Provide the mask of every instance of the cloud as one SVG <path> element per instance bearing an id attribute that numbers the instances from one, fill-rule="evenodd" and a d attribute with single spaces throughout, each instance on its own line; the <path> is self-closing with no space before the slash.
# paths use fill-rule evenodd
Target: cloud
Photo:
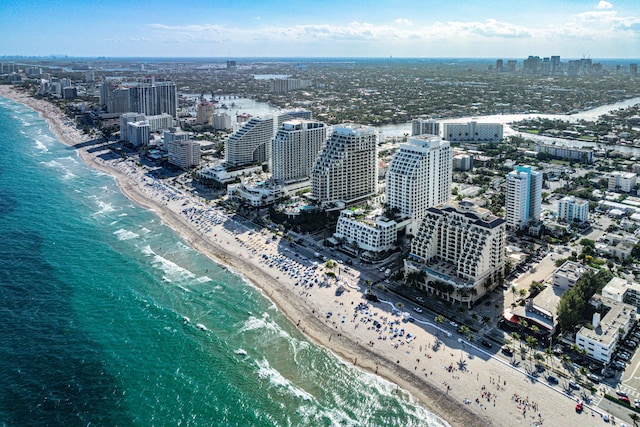
<path id="1" fill-rule="evenodd" d="M 613 4 L 605 0 L 600 0 L 597 6 L 597 9 L 609 9 L 613 8 Z"/>
<path id="2" fill-rule="evenodd" d="M 398 18 L 393 21 L 395 24 L 405 26 L 412 26 L 413 24 L 414 23 L 410 20 L 406 18 Z"/>

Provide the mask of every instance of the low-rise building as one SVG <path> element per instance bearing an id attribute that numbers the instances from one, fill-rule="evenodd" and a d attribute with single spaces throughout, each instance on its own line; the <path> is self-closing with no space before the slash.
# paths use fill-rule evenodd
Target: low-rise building
<path id="1" fill-rule="evenodd" d="M 350 209 L 341 211 L 333 238 L 338 242 L 346 249 L 352 248 L 355 253 L 362 251 L 370 252 L 365 257 L 373 258 L 377 257 L 380 253 L 394 249 L 396 245 L 398 225 L 395 220 L 390 220 L 383 216 L 374 213 L 371 215 L 365 215 L 361 209 Z"/>
<path id="2" fill-rule="evenodd" d="M 554 157 L 570 160 L 574 160 L 584 164 L 593 164 L 593 150 L 589 150 L 560 146 L 541 144 L 536 144 L 535 151 L 539 153 L 546 153 Z"/>
<path id="3" fill-rule="evenodd" d="M 630 281 L 617 277 L 613 277 L 602 290 L 602 296 L 620 302 L 632 305 L 636 307 L 640 307 L 640 283 Z"/>
<path id="4" fill-rule="evenodd" d="M 503 125 L 499 123 L 478 123 L 474 121 L 472 121 L 465 123 L 443 123 L 443 138 L 452 142 L 498 142 L 502 140 L 503 136 Z"/>
<path id="5" fill-rule="evenodd" d="M 564 289 L 569 289 L 574 287 L 577 282 L 585 272 L 585 268 L 581 264 L 571 261 L 567 261 L 554 271 L 552 278 L 552 285 Z"/>
<path id="6" fill-rule="evenodd" d="M 624 303 L 605 298 L 599 295 L 596 295 L 588 302 L 593 305 L 598 311 L 594 313 L 591 325 L 583 326 L 576 335 L 576 344 L 579 348 L 584 350 L 586 354 L 594 359 L 604 363 L 609 363 L 611 360 L 621 336 L 624 336 L 631 328 L 634 325 L 637 311 L 635 307 Z"/>

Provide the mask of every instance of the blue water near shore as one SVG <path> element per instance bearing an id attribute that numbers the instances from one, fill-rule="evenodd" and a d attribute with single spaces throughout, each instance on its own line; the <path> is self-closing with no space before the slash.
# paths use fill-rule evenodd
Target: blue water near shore
<path id="1" fill-rule="evenodd" d="M 36 112 L 0 97 L 0 343 L 0 425 L 122 426 L 329 426 L 333 425 L 392 426 L 438 426 L 442 422 L 415 402 L 396 393 L 396 386 L 345 364 L 324 349 L 307 341 L 266 297 L 238 277 L 191 249 L 151 212 L 138 207 L 124 197 L 110 177 L 85 167 L 73 149 L 59 143 Z"/>

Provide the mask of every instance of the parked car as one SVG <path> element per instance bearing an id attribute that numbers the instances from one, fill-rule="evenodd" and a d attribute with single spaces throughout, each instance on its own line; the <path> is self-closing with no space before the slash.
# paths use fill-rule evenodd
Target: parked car
<path id="1" fill-rule="evenodd" d="M 598 375 L 592 373 L 588 373 L 587 376 L 591 381 L 596 382 L 598 383 L 602 381 L 602 377 Z"/>
<path id="2" fill-rule="evenodd" d="M 618 396 L 618 398 L 619 400 L 624 402 L 630 405 L 631 403 L 630 404 L 630 399 L 626 396 Z"/>
<path id="3" fill-rule="evenodd" d="M 624 392 L 620 390 L 616 390 L 616 394 L 620 397 L 628 397 L 628 395 Z"/>
<path id="4" fill-rule="evenodd" d="M 546 378 L 549 384 L 556 385 L 560 382 L 559 381 L 556 377 L 552 375 L 548 375 Z"/>
<path id="5" fill-rule="evenodd" d="M 510 347 L 504 346 L 501 348 L 501 352 L 506 355 L 510 357 L 513 356 L 513 351 Z"/>
<path id="6" fill-rule="evenodd" d="M 579 390 L 580 388 L 579 384 L 574 381 L 570 381 L 568 382 L 569 388 L 570 388 L 574 390 Z"/>

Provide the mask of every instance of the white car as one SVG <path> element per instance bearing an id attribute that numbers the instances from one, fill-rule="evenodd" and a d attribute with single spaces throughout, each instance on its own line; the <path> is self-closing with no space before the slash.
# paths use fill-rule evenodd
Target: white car
<path id="1" fill-rule="evenodd" d="M 456 327 L 458 327 L 458 324 L 456 322 L 452 321 L 449 322 L 451 326 Z"/>
<path id="2" fill-rule="evenodd" d="M 423 311 L 421 308 L 417 307 L 415 307 L 414 310 L 415 311 L 418 313 L 422 313 Z"/>

